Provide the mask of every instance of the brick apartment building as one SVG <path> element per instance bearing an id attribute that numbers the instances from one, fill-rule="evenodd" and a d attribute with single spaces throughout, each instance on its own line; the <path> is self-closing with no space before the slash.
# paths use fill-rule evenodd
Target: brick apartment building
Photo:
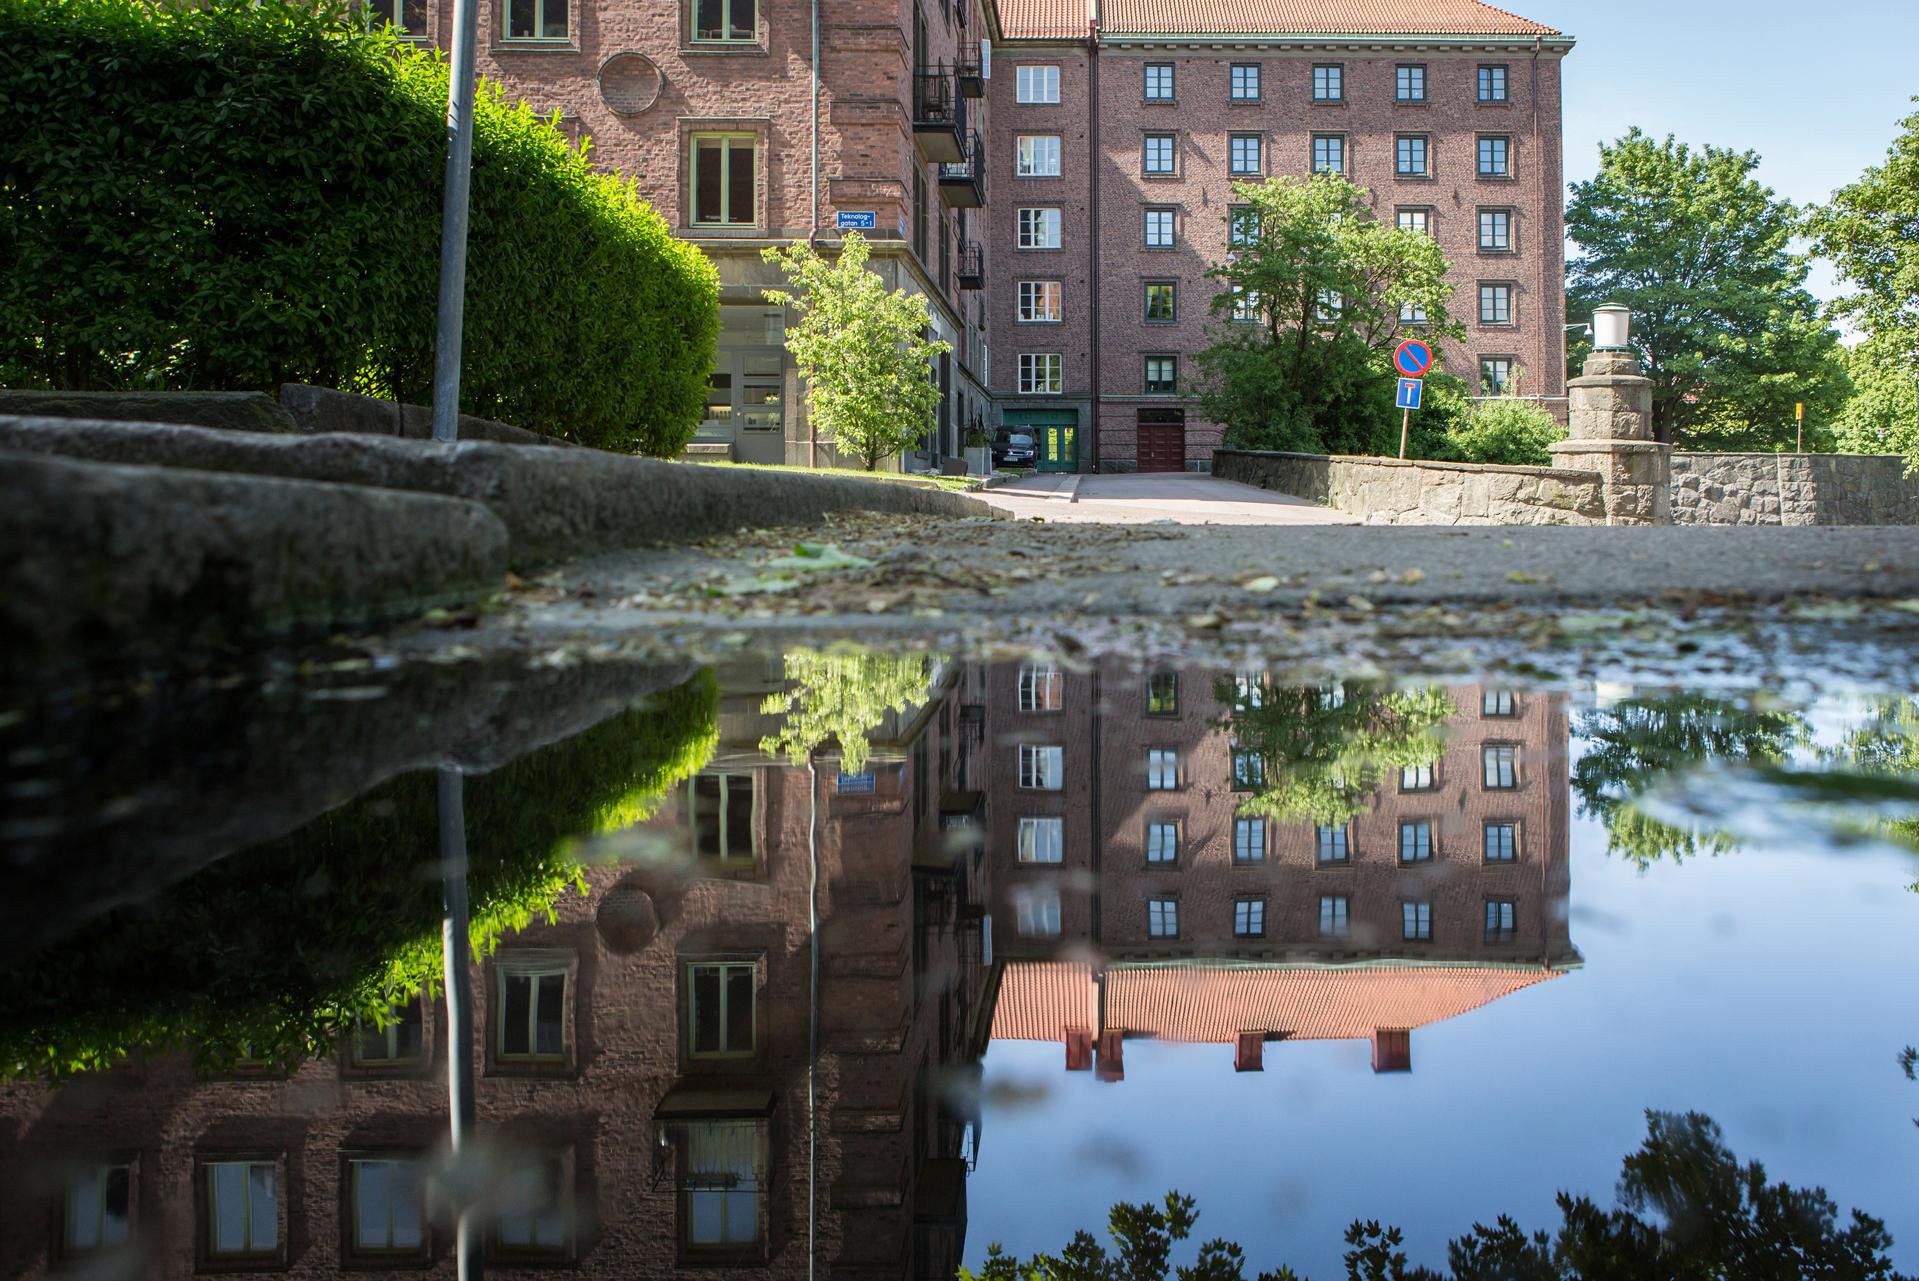
<path id="1" fill-rule="evenodd" d="M 979 672 L 952 668 L 929 703 L 882 726 L 863 775 L 839 777 L 828 755 L 818 776 L 768 759 L 757 746 L 772 724 L 758 709 L 780 675 L 746 662 L 722 674 L 721 752 L 640 831 L 654 859 L 591 871 L 591 894 L 563 896 L 557 922 L 524 929 L 473 970 L 479 1129 L 503 1178 L 487 1237 L 488 1273 L 500 1277 L 813 1276 L 844 1278 L 951 1278 L 964 1249 L 967 1162 L 979 1132 L 960 1096 L 984 1043 L 984 850 L 953 831 L 982 821 Z M 421 1194 L 421 1166 L 445 1137 L 447 1032 L 443 1003 L 422 1001 L 397 1026 L 287 1074 L 262 1068 L 204 1081 L 180 1052 L 60 1087 L 0 1086 L 0 1275 L 180 1277 L 231 1271 L 314 1277 L 369 1270 L 452 1276 L 450 1228 Z M 812 990 L 809 833 L 816 817 L 821 971 Z M 818 1015 L 817 1101 L 809 1115 L 808 1045 Z M 818 1143 L 817 1188 L 809 1183 L 809 1126 Z M 809 1247 L 809 1197 L 817 1195 L 816 1241 Z"/>
<path id="2" fill-rule="evenodd" d="M 1217 286 L 1204 272 L 1227 255 L 1232 181 L 1336 169 L 1371 191 L 1377 216 L 1431 232 L 1454 267 L 1453 315 L 1467 322 L 1467 340 L 1443 345 L 1442 366 L 1490 395 L 1512 389 L 1547 398 L 1564 396 L 1563 265 L 1560 63 L 1573 41 L 1551 29 L 1472 0 L 1193 0 L 999 0 L 1001 32 L 987 99 L 993 107 L 990 320 L 996 355 L 990 380 L 1004 424 L 1031 430 L 1042 444 L 1043 467 L 1054 470 L 1207 470 L 1223 431 L 1185 404 Z"/>
<path id="3" fill-rule="evenodd" d="M 1278 822 L 1241 812 L 1254 783 L 1284 764 L 1250 758 L 1235 748 L 1232 699 L 1221 701 L 1215 673 L 1167 668 L 1141 674 L 1110 662 L 1082 674 L 1036 664 L 994 672 L 991 840 L 997 943 L 1004 965 L 995 1003 L 993 1037 L 1066 1041 L 1069 1066 L 1090 1067 L 1095 1043 L 1108 1076 L 1121 1072 L 1124 1036 L 1236 1044 L 1240 1067 L 1257 1066 L 1267 1040 L 1372 1037 L 1379 1069 L 1410 1069 L 1410 1031 L 1555 976 L 1580 962 L 1568 934 L 1568 721 L 1563 697 L 1472 685 L 1447 691 L 1455 708 L 1439 758 L 1382 780 L 1369 808 L 1340 827 Z M 1229 678 L 1223 686 L 1235 699 L 1258 678 Z"/>

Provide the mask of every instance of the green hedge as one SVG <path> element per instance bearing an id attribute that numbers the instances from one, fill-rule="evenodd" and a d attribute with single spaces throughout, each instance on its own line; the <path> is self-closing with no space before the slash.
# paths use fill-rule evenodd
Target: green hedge
<path id="1" fill-rule="evenodd" d="M 431 389 L 448 72 L 438 55 L 359 26 L 342 10 L 217 0 L 191 7 L 130 0 L 0 0 L 0 384 L 69 389 L 272 389 L 292 380 L 424 403 Z M 676 454 L 700 420 L 718 327 L 717 272 L 699 250 L 675 238 L 630 182 L 601 172 L 549 122 L 484 84 L 476 114 L 462 409 L 555 436 L 609 448 Z"/>

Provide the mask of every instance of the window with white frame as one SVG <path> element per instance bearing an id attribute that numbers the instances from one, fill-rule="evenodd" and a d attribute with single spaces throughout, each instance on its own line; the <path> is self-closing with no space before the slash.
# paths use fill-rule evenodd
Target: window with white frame
<path id="1" fill-rule="evenodd" d="M 1264 818 L 1243 818 L 1235 818 L 1234 831 L 1233 860 L 1235 864 L 1246 865 L 1265 863 L 1267 851 L 1267 827 Z"/>
<path id="2" fill-rule="evenodd" d="M 1230 98 L 1236 101 L 1249 101 L 1258 100 L 1261 96 L 1261 65 L 1256 63 L 1239 63 L 1231 65 L 1230 74 Z"/>
<path id="3" fill-rule="evenodd" d="M 1508 98 L 1508 66 L 1501 64 L 1483 64 L 1478 67 L 1477 85 L 1478 87 L 1477 98 L 1479 102 L 1505 102 Z"/>
<path id="4" fill-rule="evenodd" d="M 1175 897 L 1157 897 L 1148 900 L 1148 937 L 1159 939 L 1178 938 L 1178 903 Z"/>
<path id="5" fill-rule="evenodd" d="M 1263 937 L 1265 933 L 1265 900 L 1261 898 L 1238 898 L 1234 904 L 1234 933 L 1236 937 L 1247 938 Z"/>
<path id="6" fill-rule="evenodd" d="M 1177 391 L 1177 358 L 1169 354 L 1144 357 L 1144 391 L 1154 394 L 1168 394 Z"/>
<path id="7" fill-rule="evenodd" d="M 1169 133 L 1148 133 L 1142 138 L 1142 171 L 1148 175 L 1170 175 L 1176 172 L 1176 135 Z"/>
<path id="8" fill-rule="evenodd" d="M 1400 134 L 1395 138 L 1396 175 L 1402 177 L 1423 177 L 1429 175 L 1429 138 L 1423 134 Z"/>
<path id="9" fill-rule="evenodd" d="M 1017 287 L 1017 320 L 1021 323 L 1059 323 L 1062 319 L 1062 282 L 1050 280 L 1020 280 Z"/>
<path id="10" fill-rule="evenodd" d="M 557 1062 L 565 1058 L 567 980 L 569 966 L 556 962 L 505 958 L 497 963 L 499 1006 L 497 1052 L 502 1060 Z"/>
<path id="11" fill-rule="evenodd" d="M 205 1166 L 207 1209 L 205 1224 L 207 1255 L 218 1261 L 272 1256 L 278 1253 L 279 1236 L 278 1169 L 275 1161 L 226 1160 L 208 1162 Z"/>
<path id="12" fill-rule="evenodd" d="M 63 1212 L 62 1240 L 65 1254 L 81 1254 L 122 1244 L 128 1239 L 131 1222 L 133 1168 L 127 1164 L 86 1165 L 67 1176 Z"/>
<path id="13" fill-rule="evenodd" d="M 1428 901 L 1402 901 L 1402 937 L 1404 941 L 1430 942 L 1432 938 L 1432 903 Z"/>
<path id="14" fill-rule="evenodd" d="M 1319 913 L 1318 932 L 1322 938 L 1346 938 L 1350 934 L 1349 901 L 1348 896 L 1321 896 L 1319 900 Z"/>
<path id="15" fill-rule="evenodd" d="M 1149 790 L 1175 790 L 1180 786 L 1178 752 L 1173 749 L 1154 748 L 1147 751 L 1147 786 Z"/>
<path id="16" fill-rule="evenodd" d="M 1483 177 L 1511 177 L 1511 139 L 1502 135 L 1481 135 L 1478 139 L 1478 174 Z"/>
<path id="17" fill-rule="evenodd" d="M 1350 862 L 1349 828 L 1342 826 L 1319 825 L 1316 829 L 1317 861 L 1321 864 L 1342 864 Z"/>
<path id="18" fill-rule="evenodd" d="M 1250 790 L 1262 787 L 1265 781 L 1264 757 L 1255 750 L 1234 745 L 1230 755 L 1233 786 L 1235 790 Z"/>
<path id="19" fill-rule="evenodd" d="M 694 0 L 693 40 L 700 43 L 713 42 L 743 43 L 756 41 L 758 37 L 757 0 Z"/>
<path id="20" fill-rule="evenodd" d="M 684 1245 L 694 1251 L 706 1253 L 725 1251 L 732 1255 L 760 1241 L 764 1191 L 765 1141 L 761 1123 L 755 1120 L 701 1118 L 684 1123 L 680 1219 Z"/>
<path id="21" fill-rule="evenodd" d="M 752 134 L 694 134 L 691 139 L 691 164 L 692 174 L 690 216 L 694 226 L 750 227 L 757 224 L 756 186 L 757 182 L 756 139 Z"/>
<path id="22" fill-rule="evenodd" d="M 1480 388 L 1483 395 L 1499 396 L 1508 394 L 1512 383 L 1514 363 L 1510 357 L 1482 357 L 1480 361 Z"/>
<path id="23" fill-rule="evenodd" d="M 1063 677 L 1058 667 L 1051 665 L 1028 664 L 1021 666 L 1018 677 L 1018 707 L 1021 712 L 1053 712 L 1061 710 L 1063 703 Z"/>
<path id="24" fill-rule="evenodd" d="M 1016 103 L 1028 105 L 1057 104 L 1061 101 L 1060 90 L 1060 67 L 1056 65 L 1020 64 L 1015 66 Z"/>
<path id="25" fill-rule="evenodd" d="M 1018 861 L 1025 863 L 1059 864 L 1063 859 L 1063 818 L 1054 816 L 1024 816 L 1019 819 L 1018 840 Z"/>
<path id="26" fill-rule="evenodd" d="M 1145 63 L 1143 70 L 1143 98 L 1148 101 L 1171 101 L 1175 98 L 1174 81 L 1174 66 L 1170 63 Z"/>
<path id="27" fill-rule="evenodd" d="M 1019 787 L 1023 789 L 1056 791 L 1061 789 L 1063 773 L 1063 747 L 1054 745 L 1022 745 L 1018 748 L 1019 758 Z"/>
<path id="28" fill-rule="evenodd" d="M 1060 933 L 1060 897 L 1057 887 L 1050 886 L 1020 887 L 1013 895 L 1016 933 L 1022 937 L 1057 937 Z"/>
<path id="29" fill-rule="evenodd" d="M 1516 715 L 1516 695 L 1510 687 L 1488 687 L 1482 690 L 1482 717 L 1508 718 Z"/>
<path id="30" fill-rule="evenodd" d="M 357 1159 L 349 1161 L 352 1252 L 357 1255 L 419 1254 L 424 1247 L 424 1169 L 419 1161 L 391 1159 Z"/>
<path id="31" fill-rule="evenodd" d="M 1398 64 L 1395 73 L 1395 99 L 1402 102 L 1422 102 L 1426 100 L 1426 66 L 1422 64 Z"/>
<path id="32" fill-rule="evenodd" d="M 1061 175 L 1061 139 L 1059 135 L 1041 134 L 1016 135 L 1016 175 L 1023 177 L 1056 177 Z"/>
<path id="33" fill-rule="evenodd" d="M 1487 900 L 1485 904 L 1485 921 L 1484 940 L 1489 943 L 1512 942 L 1516 937 L 1516 902 L 1512 900 Z"/>
<path id="34" fill-rule="evenodd" d="M 1518 786 L 1517 767 L 1519 747 L 1509 744 L 1488 744 L 1483 747 L 1483 783 L 1488 790 L 1512 790 Z"/>
<path id="35" fill-rule="evenodd" d="M 1402 767 L 1400 785 L 1401 791 L 1424 791 L 1433 789 L 1435 780 L 1435 767 L 1433 763 L 1425 763 Z"/>
<path id="36" fill-rule="evenodd" d="M 1312 96 L 1315 101 L 1337 101 L 1343 99 L 1343 64 L 1332 63 L 1330 64 L 1316 64 L 1313 69 L 1313 87 Z"/>
<path id="37" fill-rule="evenodd" d="M 1263 140 L 1261 135 L 1254 133 L 1237 133 L 1229 135 L 1229 172 L 1234 175 L 1257 175 L 1263 171 Z"/>
<path id="38" fill-rule="evenodd" d="M 1493 283 L 1484 283 L 1479 286 L 1479 320 L 1482 325 L 1507 325 L 1513 323 L 1513 286 L 1509 284 Z"/>
<path id="39" fill-rule="evenodd" d="M 1513 249 L 1512 234 L 1512 211 L 1508 209 L 1481 209 L 1478 216 L 1479 230 L 1478 244 L 1480 249 L 1487 252 L 1509 252 Z"/>
<path id="40" fill-rule="evenodd" d="M 1406 820 L 1399 823 L 1400 848 L 1399 859 L 1400 863 L 1415 863 L 1432 861 L 1433 853 L 1433 836 L 1432 823 L 1428 820 Z"/>
<path id="41" fill-rule="evenodd" d="M 1401 208 L 1396 211 L 1396 224 L 1399 229 L 1431 235 L 1431 210 L 1427 208 Z"/>
<path id="42" fill-rule="evenodd" d="M 1169 249 L 1176 246 L 1176 209 L 1171 206 L 1146 206 L 1143 212 L 1143 225 L 1144 247 L 1151 249 Z"/>
<path id="43" fill-rule="evenodd" d="M 1018 230 L 1017 247 L 1021 249 L 1058 249 L 1062 247 L 1062 234 L 1061 209 L 1054 207 L 1024 207 L 1017 210 Z"/>
<path id="44" fill-rule="evenodd" d="M 751 865 L 755 859 L 754 817 L 758 775 L 752 771 L 704 773 L 695 776 L 688 788 L 688 822 L 694 855 L 698 859 L 722 865 Z"/>
<path id="45" fill-rule="evenodd" d="M 746 1058 L 756 1053 L 756 1004 L 759 966 L 752 960 L 731 961 L 695 961 L 686 966 L 688 1023 L 687 1050 L 690 1059 Z"/>
<path id="46" fill-rule="evenodd" d="M 1172 821 L 1156 820 L 1147 823 L 1145 836 L 1146 862 L 1150 864 L 1177 864 L 1179 842 L 1178 825 Z"/>
<path id="47" fill-rule="evenodd" d="M 1517 840 L 1517 824 L 1510 821 L 1494 821 L 1485 823 L 1483 830 L 1483 857 L 1485 862 L 1516 862 Z"/>
<path id="48" fill-rule="evenodd" d="M 1061 394 L 1063 387 L 1062 367 L 1063 353 L 1021 353 L 1018 358 L 1019 364 L 1018 385 L 1021 394 Z"/>
<path id="49" fill-rule="evenodd" d="M 375 1067 L 419 1064 L 424 1054 L 424 1006 L 416 997 L 390 1007 L 381 1019 L 359 1021 L 351 1048 L 354 1066 Z"/>
<path id="50" fill-rule="evenodd" d="M 568 36 L 568 0 L 506 0 L 501 6 L 505 23 L 504 36 L 509 39 L 565 40 Z"/>

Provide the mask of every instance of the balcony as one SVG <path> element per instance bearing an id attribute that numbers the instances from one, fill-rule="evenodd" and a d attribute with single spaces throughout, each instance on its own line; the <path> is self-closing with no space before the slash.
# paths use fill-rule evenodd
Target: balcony
<path id="1" fill-rule="evenodd" d="M 960 46 L 956 71 L 962 96 L 974 99 L 983 98 L 985 91 L 984 68 L 980 42 L 963 42 Z"/>
<path id="2" fill-rule="evenodd" d="M 966 99 L 959 91 L 959 79 L 952 67 L 940 65 L 919 68 L 914 78 L 913 127 L 916 146 L 923 160 L 944 164 L 960 163 L 966 160 L 967 114 Z"/>
<path id="3" fill-rule="evenodd" d="M 941 192 L 948 205 L 957 208 L 979 208 L 986 202 L 984 193 L 986 162 L 983 140 L 977 131 L 971 131 L 964 142 L 965 157 L 955 162 L 943 163 L 940 167 L 939 179 Z"/>
<path id="4" fill-rule="evenodd" d="M 959 249 L 958 285 L 961 290 L 977 291 L 984 288 L 983 249 L 977 242 L 961 242 Z M 970 733 L 978 732 L 983 742 L 983 725 L 976 732 L 972 725 L 962 722 L 962 729 Z"/>

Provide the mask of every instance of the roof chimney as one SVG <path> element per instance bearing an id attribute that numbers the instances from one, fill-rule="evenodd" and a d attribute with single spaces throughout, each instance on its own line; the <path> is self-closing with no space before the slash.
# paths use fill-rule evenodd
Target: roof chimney
<path id="1" fill-rule="evenodd" d="M 1411 1072 L 1410 1041 L 1410 1031 L 1406 1029 L 1376 1029 L 1373 1036 L 1372 1066 L 1375 1073 Z"/>
<path id="2" fill-rule="evenodd" d="M 1091 1069 L 1093 1062 L 1093 1041 L 1091 1032 L 1084 1028 L 1068 1027 L 1065 1032 L 1066 1071 L 1086 1071 Z"/>
<path id="3" fill-rule="evenodd" d="M 1123 1033 L 1121 1029 L 1110 1028 L 1102 1031 L 1098 1039 L 1098 1053 L 1096 1075 L 1099 1080 L 1107 1082 L 1116 1082 L 1124 1080 L 1123 1045 Z"/>
<path id="4" fill-rule="evenodd" d="M 1266 1035 L 1261 1031 L 1241 1031 L 1237 1036 L 1235 1052 L 1234 1067 L 1236 1072 L 1254 1072 L 1263 1071 L 1263 1046 Z"/>

